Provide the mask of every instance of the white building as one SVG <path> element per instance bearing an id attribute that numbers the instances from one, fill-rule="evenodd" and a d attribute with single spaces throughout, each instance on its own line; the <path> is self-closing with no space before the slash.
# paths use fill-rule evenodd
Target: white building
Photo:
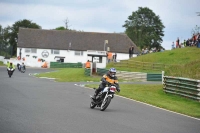
<path id="1" fill-rule="evenodd" d="M 21 59 L 25 58 L 25 64 L 28 66 L 37 67 L 41 67 L 44 60 L 49 64 L 51 62 L 55 62 L 60 61 L 58 62 L 73 63 L 77 63 L 79 62 L 84 63 L 88 60 L 98 63 L 98 68 L 105 68 L 106 64 L 106 54 L 107 50 L 113 53 L 117 53 L 117 60 L 129 59 L 129 55 L 128 50 L 130 46 L 135 46 L 134 53 L 139 53 L 139 49 L 137 47 L 126 34 L 112 33 L 105 33 L 83 32 L 78 32 L 63 30 L 44 30 L 38 29 L 20 28 L 19 31 L 18 36 L 17 53 L 17 57 L 21 57 Z M 41 59 L 43 61 L 37 61 Z"/>

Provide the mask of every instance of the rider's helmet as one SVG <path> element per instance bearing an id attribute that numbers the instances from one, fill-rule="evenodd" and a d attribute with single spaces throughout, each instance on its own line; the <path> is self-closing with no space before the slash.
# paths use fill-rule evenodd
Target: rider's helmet
<path id="1" fill-rule="evenodd" d="M 116 69 L 114 68 L 110 68 L 109 71 L 109 73 L 111 77 L 115 77 L 116 71 Z"/>
<path id="2" fill-rule="evenodd" d="M 12 62 L 10 62 L 11 67 L 12 66 Z"/>

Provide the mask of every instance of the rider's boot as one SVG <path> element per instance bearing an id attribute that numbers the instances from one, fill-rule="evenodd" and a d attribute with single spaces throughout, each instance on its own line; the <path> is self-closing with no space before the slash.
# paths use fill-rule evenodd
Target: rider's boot
<path id="1" fill-rule="evenodd" d="M 97 97 L 96 91 L 92 97 L 92 99 L 96 100 L 96 95 Z"/>
<path id="2" fill-rule="evenodd" d="M 95 100 L 96 100 L 96 96 L 98 95 L 99 91 L 98 89 L 97 89 L 94 94 L 92 98 Z"/>

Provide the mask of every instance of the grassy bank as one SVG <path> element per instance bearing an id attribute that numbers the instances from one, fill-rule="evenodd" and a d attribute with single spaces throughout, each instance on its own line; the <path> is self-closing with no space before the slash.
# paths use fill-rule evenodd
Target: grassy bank
<path id="1" fill-rule="evenodd" d="M 170 66 L 167 68 L 163 68 L 162 70 L 165 71 L 165 75 L 170 76 L 180 77 L 196 79 L 200 79 L 200 58 L 199 56 L 200 52 L 200 48 L 192 47 L 188 47 L 186 48 L 182 48 L 171 50 L 167 50 L 163 52 L 152 53 L 144 55 L 139 56 L 135 58 L 131 58 L 130 61 L 136 61 L 152 63 L 160 63 L 165 64 Z M 129 71 L 138 72 L 157 73 L 161 73 L 161 70 L 158 71 L 156 70 L 146 70 L 131 68 L 131 65 L 128 69 L 128 67 L 118 67 L 113 63 L 111 63 L 107 65 L 107 68 L 113 67 L 117 68 L 117 70 Z"/>

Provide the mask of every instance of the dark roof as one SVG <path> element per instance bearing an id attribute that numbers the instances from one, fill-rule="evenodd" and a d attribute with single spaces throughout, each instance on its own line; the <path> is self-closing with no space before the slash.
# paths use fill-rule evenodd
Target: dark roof
<path id="1" fill-rule="evenodd" d="M 108 39 L 108 44 L 105 46 L 110 47 L 110 51 L 113 52 L 124 53 L 128 53 L 129 48 L 130 46 L 134 46 L 135 47 L 134 52 L 138 53 L 139 49 L 137 47 L 126 34 L 114 33 L 106 33 L 86 32 L 78 32 L 63 30 L 47 30 L 23 28 L 19 28 L 18 41 L 18 47 L 29 48 L 53 49 L 65 50 L 69 49 L 69 44 L 71 41 L 71 45 L 70 50 L 83 51 L 90 50 L 94 50 L 103 51 L 104 49 L 104 41 Z"/>

